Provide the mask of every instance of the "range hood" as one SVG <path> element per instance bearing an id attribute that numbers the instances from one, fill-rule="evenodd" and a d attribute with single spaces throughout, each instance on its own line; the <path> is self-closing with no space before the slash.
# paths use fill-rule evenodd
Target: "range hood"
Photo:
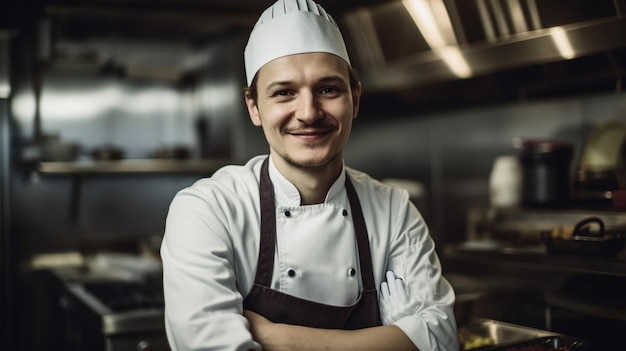
<path id="1" fill-rule="evenodd" d="M 356 4 L 348 0 L 318 0 L 338 21 L 346 40 L 353 65 L 357 68 L 367 97 L 362 102 L 375 112 L 380 105 L 388 113 L 394 108 L 453 108 L 470 104 L 599 91 L 621 91 L 626 72 L 626 0 L 364 0 Z M 121 67 L 126 74 L 145 75 L 176 82 L 211 61 L 202 48 L 226 35 L 246 37 L 266 3 L 240 0 L 126 0 L 122 2 L 106 0 L 46 0 L 43 13 L 51 26 L 49 44 L 51 66 L 94 67 L 115 72 Z"/>
<path id="2" fill-rule="evenodd" d="M 394 105 L 451 107 L 478 102 L 487 102 L 599 91 L 622 91 L 622 81 L 626 74 L 626 20 L 623 0 L 448 0 L 399 0 L 346 12 L 340 22 L 364 87 L 364 94 L 385 99 L 385 110 Z"/>

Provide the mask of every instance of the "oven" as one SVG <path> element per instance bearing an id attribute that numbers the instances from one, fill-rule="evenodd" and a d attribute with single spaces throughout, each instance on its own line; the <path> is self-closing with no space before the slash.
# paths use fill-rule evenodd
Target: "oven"
<path id="1" fill-rule="evenodd" d="M 163 351 L 170 350 L 167 343 L 164 326 L 164 307 L 162 283 L 162 279 L 151 279 L 139 281 L 122 281 L 118 280 L 100 281 L 68 282 L 60 303 L 64 311 L 64 337 L 65 349 L 69 351 L 97 350 L 108 351 Z"/>

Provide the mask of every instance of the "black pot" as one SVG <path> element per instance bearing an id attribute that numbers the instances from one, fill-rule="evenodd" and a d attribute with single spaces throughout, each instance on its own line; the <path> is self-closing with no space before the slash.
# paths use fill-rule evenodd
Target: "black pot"
<path id="1" fill-rule="evenodd" d="M 40 149 L 40 161 L 47 162 L 61 162 L 74 161 L 78 156 L 80 152 L 80 146 L 76 143 L 57 140 L 51 141 L 46 141 L 41 144 Z"/>
<path id="2" fill-rule="evenodd" d="M 559 141 L 545 140 L 526 140 L 521 145 L 521 150 L 518 155 L 522 166 L 523 181 L 522 204 L 525 207 L 562 207 L 568 205 L 570 198 L 570 170 L 573 153 L 573 148 L 571 144 Z"/>
<path id="3" fill-rule="evenodd" d="M 102 161 L 115 160 L 120 160 L 124 158 L 124 151 L 120 148 L 113 146 L 102 146 L 92 150 L 91 155 L 94 160 Z"/>

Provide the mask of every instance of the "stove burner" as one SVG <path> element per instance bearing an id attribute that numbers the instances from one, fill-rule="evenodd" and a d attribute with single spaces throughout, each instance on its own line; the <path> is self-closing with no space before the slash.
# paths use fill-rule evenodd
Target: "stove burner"
<path id="1" fill-rule="evenodd" d="M 142 282 L 124 282 L 120 281 L 98 282 L 89 282 L 84 284 L 84 289 L 95 297 L 103 304 L 113 311 L 116 312 L 150 308 L 164 308 L 163 288 L 161 280 L 149 280 Z"/>

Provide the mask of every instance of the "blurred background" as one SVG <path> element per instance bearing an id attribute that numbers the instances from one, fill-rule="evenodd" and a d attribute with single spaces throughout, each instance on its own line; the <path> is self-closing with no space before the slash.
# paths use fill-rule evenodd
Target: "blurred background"
<path id="1" fill-rule="evenodd" d="M 362 106 L 345 153 L 346 164 L 407 189 L 428 223 L 447 275 L 459 277 L 457 293 L 468 285 L 480 292 L 473 315 L 612 344 L 625 322 L 626 263 L 621 250 L 626 232 L 625 172 L 626 98 L 623 87 L 626 70 L 626 3 L 620 0 L 417 0 L 318 1 L 338 21 L 363 84 Z M 0 9 L 0 298 L 0 350 L 162 350 L 164 346 L 158 251 L 168 206 L 175 193 L 226 164 L 242 164 L 252 156 L 269 152 L 261 131 L 250 124 L 243 100 L 244 75 L 243 48 L 258 15 L 273 1 L 215 0 L 41 0 L 4 3 Z M 611 240 L 600 241 L 600 251 L 590 252 L 584 244 L 566 253 L 556 252 L 540 235 L 558 228 L 571 232 L 577 222 L 592 217 L 599 218 Z M 573 276 L 584 296 L 563 294 Z M 134 296 L 131 302 L 115 300 L 119 296 Z"/>

